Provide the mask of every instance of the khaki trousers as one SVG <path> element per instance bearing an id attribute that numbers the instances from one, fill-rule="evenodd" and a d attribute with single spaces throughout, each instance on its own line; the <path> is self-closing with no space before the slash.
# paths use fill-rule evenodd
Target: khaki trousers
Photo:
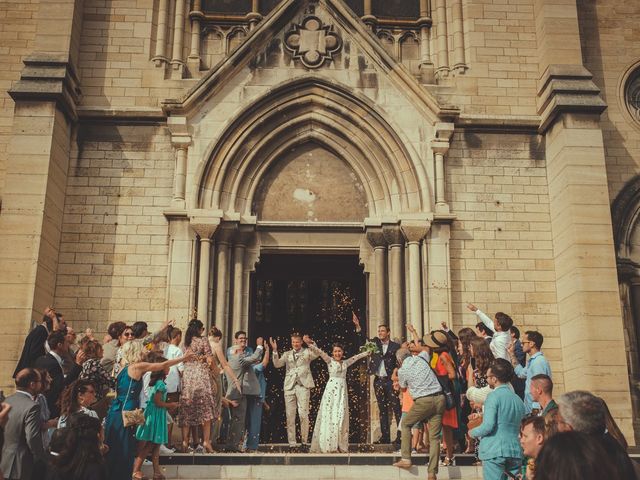
<path id="1" fill-rule="evenodd" d="M 411 430 L 412 426 L 421 421 L 425 421 L 428 425 L 429 438 L 430 442 L 429 449 L 429 459 L 428 470 L 429 474 L 437 474 L 440 457 L 440 441 L 442 434 L 442 417 L 445 410 L 445 400 L 444 395 L 440 394 L 435 396 L 421 397 L 415 400 L 411 409 L 406 415 L 402 422 L 401 451 L 401 455 L 402 459 L 411 460 Z"/>
<path id="2" fill-rule="evenodd" d="M 284 395 L 287 423 L 287 429 L 288 443 L 291 445 L 297 443 L 296 438 L 296 411 L 300 419 L 301 435 L 302 443 L 308 443 L 309 429 L 309 415 L 310 389 L 296 384 L 293 389 L 284 391 Z"/>

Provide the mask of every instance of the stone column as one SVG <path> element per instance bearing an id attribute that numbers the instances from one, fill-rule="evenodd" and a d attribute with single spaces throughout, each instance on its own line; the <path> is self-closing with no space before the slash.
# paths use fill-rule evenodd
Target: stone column
<path id="1" fill-rule="evenodd" d="M 235 226 L 223 225 L 216 234 L 216 245 L 217 249 L 216 256 L 216 266 L 217 270 L 216 275 L 215 325 L 224 332 L 228 332 L 231 326 L 228 321 L 227 312 L 229 277 L 230 276 L 229 267 L 230 260 L 229 255 L 231 240 L 234 234 Z"/>
<path id="2" fill-rule="evenodd" d="M 216 231 L 220 222 L 219 218 L 207 219 L 192 217 L 191 222 L 192 229 L 199 235 L 199 252 L 198 285 L 197 294 L 198 298 L 197 305 L 197 316 L 206 326 L 210 326 L 209 301 L 209 281 L 212 276 L 212 272 L 210 270 L 211 256 L 212 238 Z"/>
<path id="3" fill-rule="evenodd" d="M 243 307 L 243 301 L 245 297 L 244 271 L 246 247 L 249 240 L 249 236 L 250 232 L 246 230 L 238 230 L 235 238 L 233 250 L 233 286 L 232 290 L 233 294 L 232 313 L 232 329 L 230 333 L 243 329 L 242 321 Z"/>
<path id="4" fill-rule="evenodd" d="M 400 338 L 404 337 L 405 328 L 404 305 L 404 284 L 403 280 L 404 274 L 403 256 L 404 248 L 404 239 L 402 232 L 398 226 L 384 227 L 383 228 L 384 235 L 389 247 L 389 259 L 390 281 L 391 304 L 389 325 L 391 329 L 391 334 L 393 338 Z"/>
<path id="5" fill-rule="evenodd" d="M 191 143 L 191 138 L 188 129 L 186 117 L 169 117 L 167 120 L 167 125 L 171 133 L 171 140 L 175 150 L 175 159 L 174 182 L 172 204 L 172 209 L 184 209 L 186 204 L 185 200 L 186 190 L 187 160 L 188 147 Z"/>
<path id="6" fill-rule="evenodd" d="M 168 0 L 159 0 L 158 21 L 156 37 L 155 54 L 152 60 L 157 68 L 165 64 L 169 61 L 166 55 L 167 32 L 168 16 Z"/>
<path id="7" fill-rule="evenodd" d="M 410 314 L 409 321 L 416 329 L 420 336 L 424 335 L 422 308 L 421 258 L 420 249 L 420 245 L 429 228 L 429 224 L 423 224 L 403 222 L 401 227 L 408 244 L 409 262 L 409 283 L 408 287 L 409 291 Z"/>
<path id="8" fill-rule="evenodd" d="M 204 14 L 201 10 L 201 0 L 193 0 L 193 7 L 189 15 L 191 22 L 191 40 L 190 51 L 187 62 L 192 77 L 197 77 L 199 73 L 201 58 L 200 52 L 201 46 L 201 22 L 204 18 Z"/>
<path id="9" fill-rule="evenodd" d="M 449 244 L 450 240 L 450 225 L 435 219 L 426 237 L 423 260 L 425 276 L 425 313 L 424 332 L 440 328 L 440 323 L 444 321 L 451 327 L 451 281 Z"/>
<path id="10" fill-rule="evenodd" d="M 171 60 L 172 72 L 171 77 L 175 79 L 182 79 L 184 69 L 183 54 L 184 31 L 185 13 L 185 0 L 176 0 L 175 14 L 174 19 L 174 32 L 172 54 Z"/>
<path id="11" fill-rule="evenodd" d="M 542 73 L 538 88 L 538 112 L 541 118 L 539 132 L 545 136 L 547 177 L 555 269 L 560 343 L 558 352 L 561 356 L 564 390 L 585 389 L 603 397 L 610 407 L 613 416 L 628 439 L 633 442 L 630 393 L 624 345 L 624 333 L 620 302 L 607 179 L 606 157 L 600 121 L 601 114 L 606 107 L 589 71 L 583 66 L 579 25 L 576 2 L 563 2 L 560 8 L 555 0 L 538 0 L 534 6 L 538 36 L 539 69 Z"/>
<path id="12" fill-rule="evenodd" d="M 388 297 L 386 285 L 387 273 L 387 244 L 381 229 L 367 229 L 367 238 L 374 250 L 374 282 L 373 289 L 375 293 L 375 306 L 372 310 L 369 321 L 369 332 L 375 331 L 377 324 L 384 324 L 388 323 L 387 305 Z"/>
<path id="13" fill-rule="evenodd" d="M 437 49 L 437 64 L 435 72 L 436 77 L 440 78 L 448 76 L 449 71 L 448 48 L 447 17 L 446 19 L 446 5 L 445 0 L 435 0 L 436 33 Z"/>
<path id="14" fill-rule="evenodd" d="M 452 20 L 453 40 L 453 69 L 462 74 L 467 68 L 465 56 L 464 32 L 463 19 L 462 0 L 453 0 L 451 7 Z"/>
<path id="15" fill-rule="evenodd" d="M 428 0 L 420 0 L 420 17 L 417 22 L 420 29 L 420 51 L 421 59 L 420 68 L 420 74 L 422 82 L 430 84 L 434 83 L 435 79 L 434 74 L 434 66 L 431 58 L 430 45 L 430 30 L 432 25 L 432 21 L 429 10 Z"/>
<path id="16" fill-rule="evenodd" d="M 436 138 L 431 143 L 431 147 L 434 154 L 435 174 L 435 191 L 436 205 L 435 209 L 436 213 L 449 213 L 449 207 L 446 201 L 445 192 L 446 179 L 445 174 L 445 156 L 450 146 L 450 139 L 454 130 L 454 125 L 449 123 L 438 123 L 436 126 Z"/>

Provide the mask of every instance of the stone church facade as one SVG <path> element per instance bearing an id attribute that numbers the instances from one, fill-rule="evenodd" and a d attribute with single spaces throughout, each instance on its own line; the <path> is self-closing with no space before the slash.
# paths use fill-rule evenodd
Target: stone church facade
<path id="1" fill-rule="evenodd" d="M 24 337 L 45 306 L 54 304 L 78 330 L 89 327 L 101 333 L 111 321 L 147 321 L 152 329 L 169 317 L 182 327 L 194 315 L 228 334 L 243 328 L 255 333 L 280 329 L 278 315 L 297 315 L 319 302 L 300 269 L 315 268 L 327 272 L 318 288 L 343 275 L 347 259 L 362 285 L 357 305 L 371 333 L 379 323 L 389 323 L 394 337 L 406 337 L 405 324 L 411 321 L 422 334 L 446 322 L 456 330 L 477 321 L 464 306 L 473 302 L 487 312 L 508 311 L 522 330 L 540 329 L 558 390 L 589 389 L 603 396 L 631 440 L 638 411 L 638 339 L 640 324 L 640 234 L 636 226 L 640 202 L 640 4 L 627 0 L 47 0 L 0 1 L 0 50 L 2 97 L 0 109 L 0 298 L 2 385 L 7 389 Z M 275 277 L 285 280 L 285 303 L 276 307 Z"/>

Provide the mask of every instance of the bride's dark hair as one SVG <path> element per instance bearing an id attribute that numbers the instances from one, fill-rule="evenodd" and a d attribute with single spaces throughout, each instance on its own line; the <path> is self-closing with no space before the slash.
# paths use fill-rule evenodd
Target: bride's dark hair
<path id="1" fill-rule="evenodd" d="M 334 347 L 335 348 L 340 348 L 344 353 L 345 349 L 344 346 L 340 343 L 337 342 L 332 344 L 332 351 Z"/>

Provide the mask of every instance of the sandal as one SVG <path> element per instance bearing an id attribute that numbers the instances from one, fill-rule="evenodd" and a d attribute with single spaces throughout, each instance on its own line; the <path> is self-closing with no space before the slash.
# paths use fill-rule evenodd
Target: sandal
<path id="1" fill-rule="evenodd" d="M 445 456 L 444 458 L 445 459 L 440 462 L 440 466 L 448 467 L 449 466 L 454 466 L 455 464 L 455 458 L 454 456 L 450 458 Z"/>
<path id="2" fill-rule="evenodd" d="M 215 453 L 213 447 L 212 449 L 212 445 L 209 443 L 204 443 L 202 444 L 204 452 L 205 453 Z"/>
<path id="3" fill-rule="evenodd" d="M 144 476 L 144 474 L 140 471 L 136 472 L 135 471 L 132 475 L 132 480 L 148 480 L 148 477 Z"/>

